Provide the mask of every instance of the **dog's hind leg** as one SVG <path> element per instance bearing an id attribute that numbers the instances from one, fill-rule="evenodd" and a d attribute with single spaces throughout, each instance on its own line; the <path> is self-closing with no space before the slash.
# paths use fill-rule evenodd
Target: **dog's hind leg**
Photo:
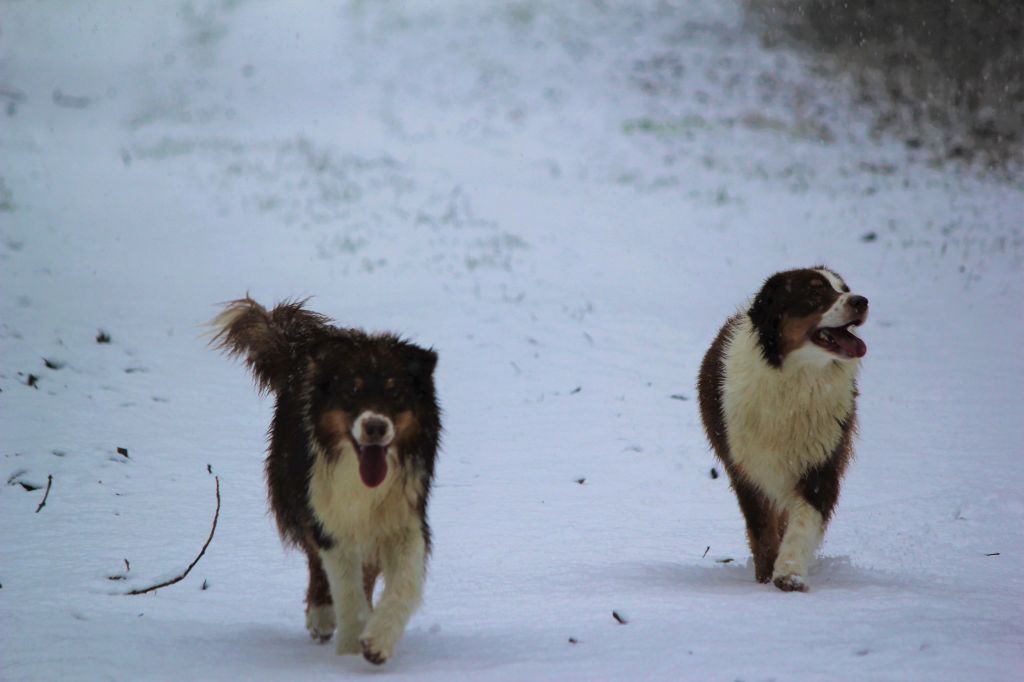
<path id="1" fill-rule="evenodd" d="M 780 537 L 780 518 L 769 500 L 759 491 L 739 476 L 732 476 L 734 489 L 737 495 L 740 507 L 746 521 L 748 540 L 755 565 L 755 574 L 758 582 L 766 583 L 771 580 L 773 568 L 779 551 Z"/>
<path id="2" fill-rule="evenodd" d="M 360 652 L 359 637 L 369 619 L 371 610 L 365 594 L 363 582 L 362 560 L 354 549 L 344 547 L 339 544 L 328 550 L 321 550 L 320 554 L 324 565 L 334 605 L 337 625 L 336 642 L 336 652 L 340 655 Z"/>
<path id="3" fill-rule="evenodd" d="M 396 536 L 382 543 L 380 555 L 384 581 L 384 589 L 379 602 L 360 640 L 363 655 L 369 662 L 379 665 L 391 657 L 410 617 L 421 601 L 425 576 L 426 545 L 421 528 L 409 526 Z"/>
<path id="4" fill-rule="evenodd" d="M 303 548 L 307 557 L 309 572 L 309 581 L 306 599 L 306 625 L 311 637 L 322 644 L 330 639 L 335 629 L 335 614 L 327 578 L 318 551 L 309 544 L 304 544 Z"/>

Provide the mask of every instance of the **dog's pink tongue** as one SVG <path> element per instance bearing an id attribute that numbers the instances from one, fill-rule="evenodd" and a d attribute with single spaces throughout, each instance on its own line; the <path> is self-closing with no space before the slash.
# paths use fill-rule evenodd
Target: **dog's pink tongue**
<path id="1" fill-rule="evenodd" d="M 372 488 L 377 486 L 383 481 L 387 474 L 386 447 L 379 445 L 363 445 L 358 450 L 359 467 L 360 475 L 365 485 Z"/>
<path id="2" fill-rule="evenodd" d="M 864 356 L 868 350 L 863 340 L 851 333 L 846 328 L 836 329 L 833 335 L 836 342 L 847 355 L 854 358 L 859 358 Z"/>

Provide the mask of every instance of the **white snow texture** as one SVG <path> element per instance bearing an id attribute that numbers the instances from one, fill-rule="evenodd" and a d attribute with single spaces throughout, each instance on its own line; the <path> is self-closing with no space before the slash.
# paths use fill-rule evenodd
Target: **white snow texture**
<path id="1" fill-rule="evenodd" d="M 929 162 L 923 151 L 871 135 L 869 115 L 844 81 L 822 76 L 806 54 L 763 46 L 734 0 L 603 2 L 252 2 L 221 0 L 151 3 L 97 0 L 72 3 L 4 2 L 0 14 L 0 475 L 0 680 L 336 680 L 379 670 L 312 641 L 304 625 L 305 562 L 301 553 L 283 550 L 266 507 L 262 454 L 274 400 L 257 394 L 243 366 L 208 349 L 202 326 L 223 302 L 248 293 L 264 304 L 301 295 L 343 325 L 399 332 L 436 350 L 446 433 L 429 514 L 435 537 L 424 597 L 384 674 L 415 680 L 1024 680 L 1024 421 L 1020 407 L 1024 371 L 1024 187 L 1019 179 Z M 701 430 L 694 386 L 699 362 L 719 327 L 775 270 L 828 264 L 872 302 L 860 386 L 860 436 L 837 510 L 803 594 L 756 583 L 737 504 Z M 209 533 L 219 475 L 223 502 L 217 533 L 206 555 L 184 581 L 145 597 L 120 594 L 184 569 Z"/>

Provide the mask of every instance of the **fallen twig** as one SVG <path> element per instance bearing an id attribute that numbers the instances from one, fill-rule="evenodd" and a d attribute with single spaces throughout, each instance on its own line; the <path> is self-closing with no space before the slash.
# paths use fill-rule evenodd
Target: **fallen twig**
<path id="1" fill-rule="evenodd" d="M 189 574 L 205 553 L 214 536 L 219 516 L 221 501 L 219 489 L 219 477 L 215 476 L 215 480 L 216 508 L 209 535 L 200 552 L 182 574 L 167 581 L 142 589 L 137 589 L 127 592 L 126 595 L 139 595 L 151 592 L 172 585 L 181 581 Z"/>
<path id="2" fill-rule="evenodd" d="M 627 624 L 628 620 L 624 616 L 620 615 L 617 611 L 613 611 L 612 614 L 613 618 L 620 624 Z"/>
<path id="3" fill-rule="evenodd" d="M 42 500 L 37 507 L 36 512 L 37 514 L 45 506 L 52 484 L 52 475 L 48 475 L 48 480 L 44 496 Z"/>

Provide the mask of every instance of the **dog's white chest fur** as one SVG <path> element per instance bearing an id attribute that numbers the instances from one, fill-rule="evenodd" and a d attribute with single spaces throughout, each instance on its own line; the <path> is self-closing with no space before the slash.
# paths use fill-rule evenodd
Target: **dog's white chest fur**
<path id="1" fill-rule="evenodd" d="M 315 514 L 326 532 L 337 539 L 369 550 L 382 537 L 407 521 L 412 508 L 403 498 L 402 486 L 397 484 L 398 470 L 396 453 L 392 449 L 387 453 L 388 470 L 384 479 L 378 486 L 371 488 L 364 484 L 359 473 L 358 457 L 351 443 L 345 442 L 340 453 L 330 459 L 317 447 L 309 484 L 309 500 Z"/>
<path id="2" fill-rule="evenodd" d="M 849 419 L 854 406 L 854 383 L 859 363 L 834 361 L 826 364 L 804 360 L 799 351 L 789 354 L 781 368 L 773 368 L 764 360 L 749 318 L 744 315 L 739 321 L 724 354 L 724 372 L 722 404 L 729 450 L 733 461 L 746 474 L 746 478 L 779 505 L 784 503 L 803 473 L 828 459 L 842 437 L 841 421 Z"/>

